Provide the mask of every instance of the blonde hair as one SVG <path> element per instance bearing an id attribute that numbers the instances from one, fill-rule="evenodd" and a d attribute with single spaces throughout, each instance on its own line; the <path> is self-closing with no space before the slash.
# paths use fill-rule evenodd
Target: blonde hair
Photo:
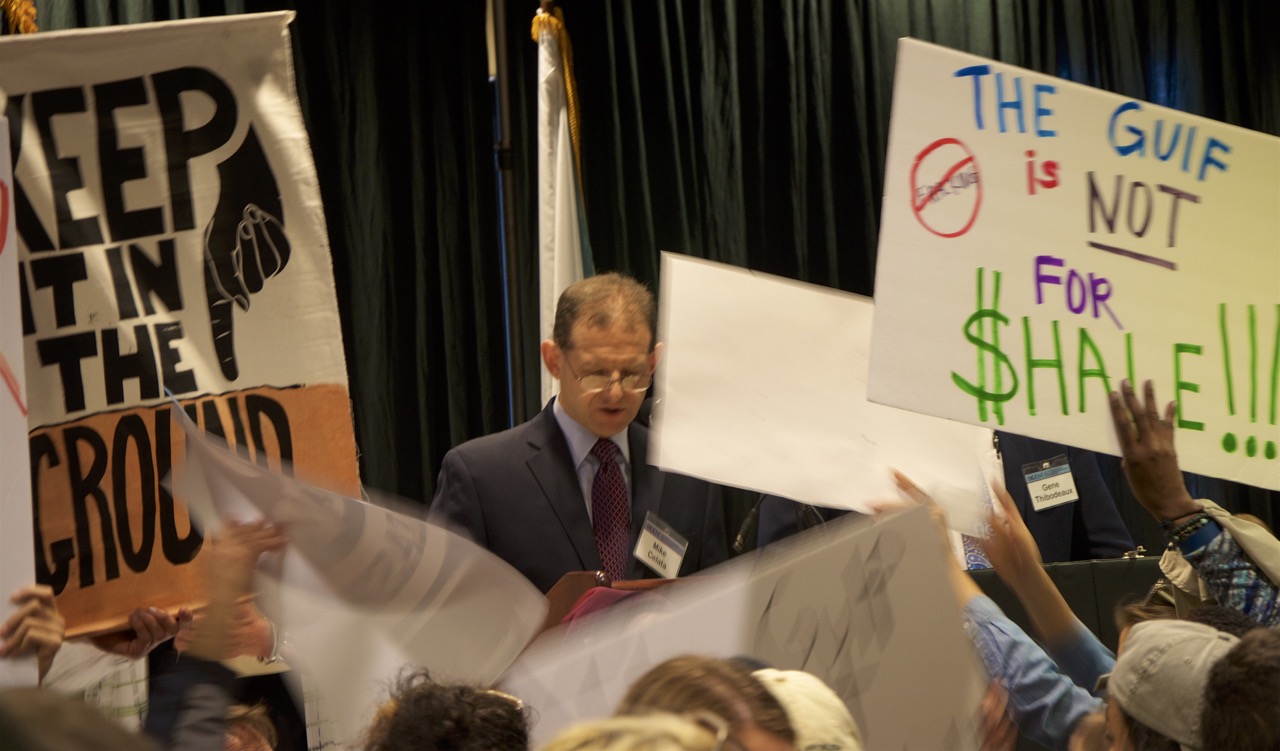
<path id="1" fill-rule="evenodd" d="M 237 703 L 228 708 L 226 719 L 226 734 L 250 743 L 259 738 L 271 749 L 275 749 L 278 744 L 277 730 L 266 705 L 261 702 L 252 706 Z"/>
<path id="2" fill-rule="evenodd" d="M 795 743 L 795 734 L 785 709 L 748 668 L 729 661 L 704 656 L 688 655 L 670 659 L 657 665 L 633 683 L 617 707 L 615 715 L 633 715 L 654 712 L 707 712 L 724 719 L 734 732 L 753 725 L 790 743 Z"/>
<path id="3" fill-rule="evenodd" d="M 581 723 L 570 727 L 542 747 L 541 751 L 713 751 L 719 738 L 710 729 L 687 717 L 663 713 L 617 717 Z"/>

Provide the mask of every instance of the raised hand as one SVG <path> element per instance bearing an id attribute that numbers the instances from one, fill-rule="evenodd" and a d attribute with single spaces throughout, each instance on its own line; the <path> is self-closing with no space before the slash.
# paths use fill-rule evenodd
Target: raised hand
<path id="1" fill-rule="evenodd" d="M 999 577 L 1017 594 L 1025 589 L 1029 578 L 1040 573 L 1042 560 L 1037 543 L 1027 527 L 1010 495 L 1002 485 L 995 487 L 995 499 L 1003 513 L 998 515 L 993 512 L 987 517 L 991 533 L 988 538 L 980 541 L 980 545 Z"/>
<path id="2" fill-rule="evenodd" d="M 1176 404 L 1171 401 L 1166 407 L 1162 418 L 1156 401 L 1153 383 L 1149 380 L 1144 383 L 1144 400 L 1139 401 L 1130 382 L 1122 382 L 1121 393 L 1110 393 L 1110 404 L 1113 420 L 1123 457 L 1122 466 L 1137 500 L 1158 520 L 1170 520 L 1198 512 L 1200 508 L 1190 496 L 1178 466 L 1173 435 Z"/>
<path id="3" fill-rule="evenodd" d="M 940 542 L 949 557 L 952 555 L 945 511 L 927 493 L 901 472 L 897 470 L 892 470 L 896 487 L 916 504 L 925 506 L 928 510 L 931 518 L 934 523 L 939 535 Z M 888 506 L 880 507 L 887 510 Z"/>
<path id="4" fill-rule="evenodd" d="M 236 603 L 234 607 L 227 625 L 226 648 L 220 659 L 228 659 L 243 655 L 265 658 L 270 655 L 275 644 L 275 633 L 269 620 L 262 614 L 251 599 Z M 204 612 L 197 612 L 191 628 L 181 631 L 175 639 L 175 648 L 180 652 L 188 651 L 204 625 L 206 618 Z"/>
<path id="5" fill-rule="evenodd" d="M 211 660 L 221 659 L 236 648 L 235 643 L 245 636 L 237 631 L 237 620 L 243 599 L 252 589 L 254 570 L 262 553 L 280 551 L 288 543 L 283 529 L 264 520 L 245 523 L 227 521 L 213 538 L 209 552 L 211 558 L 207 566 L 210 600 L 199 627 L 195 629 L 188 650 L 193 656 Z"/>
<path id="6" fill-rule="evenodd" d="M 205 231 L 205 285 L 214 346 L 223 373 L 229 381 L 239 377 L 234 345 L 233 304 L 248 311 L 251 295 L 262 290 L 265 280 L 281 272 L 287 264 L 290 254 L 290 245 L 284 229 L 283 212 L 279 188 L 253 127 L 250 126 L 244 141 L 234 154 L 218 166 L 221 189 L 218 203 Z"/>

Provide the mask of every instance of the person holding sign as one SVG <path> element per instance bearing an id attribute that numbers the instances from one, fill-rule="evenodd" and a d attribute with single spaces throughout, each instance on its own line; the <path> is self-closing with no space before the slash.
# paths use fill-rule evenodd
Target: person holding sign
<path id="1" fill-rule="evenodd" d="M 1237 609 L 1266 627 L 1280 624 L 1280 542 L 1258 525 L 1240 521 L 1211 501 L 1193 499 L 1188 491 L 1179 468 L 1173 438 L 1176 403 L 1170 401 L 1161 417 L 1151 380 L 1145 383 L 1143 399 L 1139 401 L 1130 382 L 1123 381 L 1121 391 L 1110 394 L 1110 408 L 1124 459 L 1123 468 L 1136 498 L 1160 523 L 1173 546 L 1161 560 L 1161 568 L 1175 588 L 1175 598 L 1180 612 L 1211 597 L 1219 604 Z"/>
<path id="2" fill-rule="evenodd" d="M 65 622 L 57 609 L 52 589 L 45 585 L 30 585 L 19 589 L 10 597 L 10 601 L 17 609 L 0 627 L 0 658 L 15 657 L 34 653 L 37 657 L 39 679 L 43 682 L 55 656 L 62 644 L 65 632 Z"/>
<path id="3" fill-rule="evenodd" d="M 552 339 L 541 343 L 542 362 L 560 383 L 560 393 L 532 420 L 503 432 L 469 441 L 451 450 L 444 459 L 431 509 L 432 516 L 496 553 L 546 593 L 566 572 L 603 569 L 614 580 L 660 575 L 668 578 L 697 571 L 728 558 L 720 489 L 701 480 L 665 473 L 647 464 L 648 429 L 635 422 L 661 354 L 661 345 L 655 342 L 656 306 L 652 293 L 636 280 L 611 272 L 586 279 L 569 286 L 558 300 Z"/>
<path id="4" fill-rule="evenodd" d="M 157 647 L 175 636 L 190 625 L 192 614 L 185 608 L 172 615 L 158 607 L 139 607 L 129 614 L 128 629 L 86 639 L 67 640 L 58 651 L 43 685 L 47 689 L 67 696 L 79 698 L 95 706 L 127 729 L 142 730 L 142 717 L 147 710 L 148 674 L 146 656 Z"/>
<path id="5" fill-rule="evenodd" d="M 1006 710 L 1020 732 L 1047 748 L 1066 749 L 1075 736 L 1091 732 L 1104 703 L 1089 691 L 1099 677 L 1113 667 L 1115 657 L 1079 622 L 1041 567 L 1035 542 L 1016 510 L 1014 501 L 1002 487 L 995 488 L 1001 515 L 992 512 L 987 519 L 993 531 L 982 547 L 1004 581 L 1022 601 L 1040 633 L 1044 646 L 1034 641 L 985 594 L 954 555 L 945 555 L 948 578 L 961 610 L 966 634 L 970 637 L 993 685 L 1001 686 L 1007 695 Z M 944 511 L 922 490 L 901 473 L 895 473 L 895 481 L 902 493 L 913 502 L 927 507 L 936 525 L 941 546 L 950 553 L 950 540 Z"/>

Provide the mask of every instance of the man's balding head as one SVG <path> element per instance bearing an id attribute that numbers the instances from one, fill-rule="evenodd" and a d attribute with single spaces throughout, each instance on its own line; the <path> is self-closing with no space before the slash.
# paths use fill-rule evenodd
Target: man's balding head
<path id="1" fill-rule="evenodd" d="M 649 351 L 653 350 L 656 336 L 657 312 L 653 293 L 644 285 L 631 277 L 611 272 L 598 275 L 579 281 L 565 289 L 558 301 L 553 330 L 553 341 L 563 350 L 572 349 L 574 327 L 578 324 L 597 329 L 609 329 L 618 326 L 626 328 L 646 328 L 649 335 Z"/>

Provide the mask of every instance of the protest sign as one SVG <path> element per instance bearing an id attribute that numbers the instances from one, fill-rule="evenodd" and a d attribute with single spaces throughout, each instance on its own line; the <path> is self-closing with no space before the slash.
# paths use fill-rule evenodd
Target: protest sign
<path id="1" fill-rule="evenodd" d="M 302 477 L 355 495 L 358 479 L 340 327 L 316 174 L 294 89 L 288 25 L 293 15 L 281 13 L 8 37 L 0 42 L 0 98 L 10 119 L 22 326 L 25 342 L 38 578 L 54 587 L 71 634 L 118 626 L 140 604 L 171 608 L 198 598 L 200 539 L 160 480 L 181 463 L 183 440 L 171 431 L 166 391 L 175 395 L 205 430 L 225 435 L 243 454 L 277 466 L 287 459 Z"/>
<path id="2" fill-rule="evenodd" d="M 540 745 L 571 723 L 610 715 L 630 684 L 659 662 L 679 655 L 751 656 L 777 668 L 805 670 L 824 680 L 847 704 L 868 749 L 977 749 L 977 708 L 986 688 L 982 667 L 962 629 L 959 611 L 944 565 L 945 551 L 925 508 L 917 507 L 873 523 L 866 517 L 844 517 L 799 537 L 773 544 L 756 556 L 742 557 L 666 587 L 616 604 L 590 620 L 544 633 L 512 666 L 500 685 L 536 709 L 535 745 Z"/>
<path id="3" fill-rule="evenodd" d="M 866 297 L 670 253 L 663 253 L 659 337 L 664 346 L 652 423 L 652 461 L 663 469 L 822 506 L 870 512 L 874 504 L 898 497 L 890 472 L 891 468 L 904 472 L 942 504 L 956 530 L 973 533 L 985 520 L 979 452 L 992 450 L 992 431 L 872 403 L 865 398 L 874 303 Z"/>
<path id="4" fill-rule="evenodd" d="M 450 531 L 396 509 L 397 499 L 379 497 L 376 505 L 312 487 L 239 457 L 199 433 L 189 419 L 174 430 L 187 436 L 187 465 L 175 488 L 189 501 L 194 518 L 214 528 L 225 515 L 244 520 L 265 517 L 285 528 L 290 540 L 281 559 L 260 564 L 260 603 L 287 644 L 285 658 L 320 685 L 321 714 L 339 746 L 358 740 L 385 692 L 405 666 L 427 668 L 438 681 L 488 685 L 502 674 L 543 624 L 549 602 L 525 577 L 488 550 Z"/>
<path id="5" fill-rule="evenodd" d="M 26 446 L 27 442 L 26 393 L 19 301 L 16 295 L 6 292 L 17 289 L 18 263 L 13 227 L 12 178 L 9 154 L 4 152 L 0 154 L 0 623 L 6 620 L 15 608 L 7 601 L 11 592 L 35 581 L 30 494 L 30 477 Z M 34 655 L 22 659 L 0 660 L 0 686 L 35 686 L 38 679 Z M 0 138 L 7 138 L 8 122 L 0 117 Z"/>
<path id="6" fill-rule="evenodd" d="M 1153 380 L 1160 400 L 1175 401 L 1179 461 L 1185 470 L 1280 490 L 1280 139 L 909 39 L 900 41 L 878 255 L 870 398 L 876 402 L 1100 451 L 1118 453 L 1106 397 L 1123 381 Z"/>

